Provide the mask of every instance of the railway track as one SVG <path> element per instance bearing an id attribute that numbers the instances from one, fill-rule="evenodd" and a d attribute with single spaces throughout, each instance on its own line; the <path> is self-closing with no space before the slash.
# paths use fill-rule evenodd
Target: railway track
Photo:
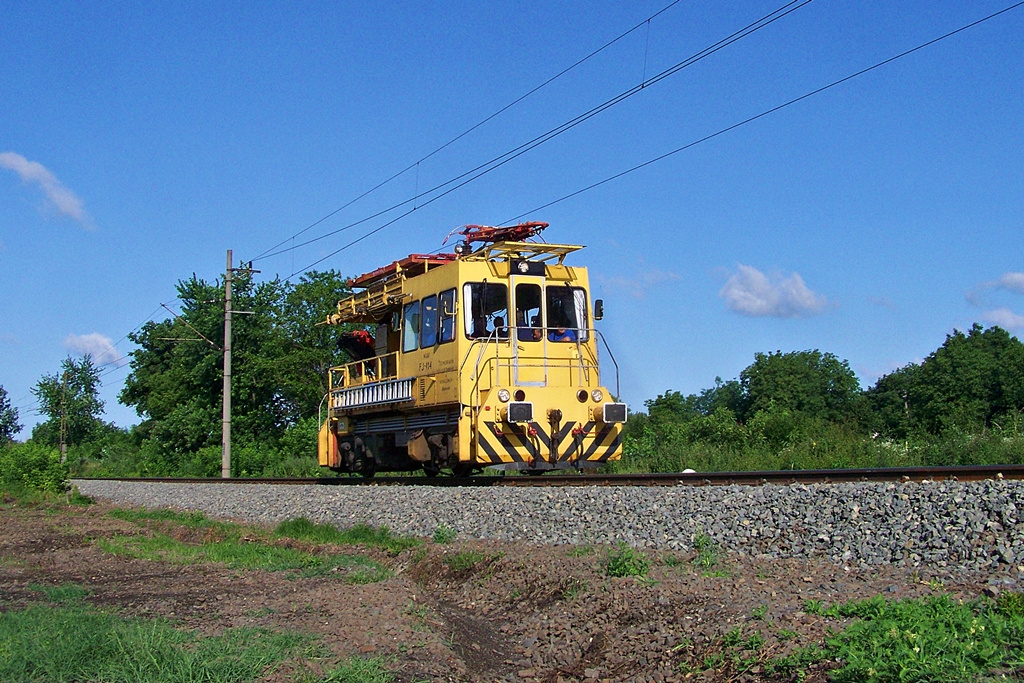
<path id="1" fill-rule="evenodd" d="M 600 486 L 706 486 L 775 484 L 779 485 L 854 482 L 871 482 L 940 481 L 944 480 L 973 481 L 993 479 L 1024 480 L 1024 465 L 983 465 L 971 466 L 795 470 L 738 472 L 663 473 L 653 474 L 550 474 L 536 477 L 511 475 L 505 476 L 447 477 L 398 476 L 367 478 L 357 477 L 269 478 L 117 478 L 75 477 L 76 480 L 101 480 L 209 484 L 263 484 L 349 486 L 406 486 L 469 487 L 504 486 L 533 487 Z"/>

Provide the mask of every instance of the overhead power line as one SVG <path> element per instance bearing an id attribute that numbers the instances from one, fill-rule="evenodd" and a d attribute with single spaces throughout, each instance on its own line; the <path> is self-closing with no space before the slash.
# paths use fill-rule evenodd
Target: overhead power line
<path id="1" fill-rule="evenodd" d="M 781 104 L 668 152 L 555 200 L 535 208 L 503 223 L 510 223 L 534 212 L 568 199 L 621 177 L 736 129 L 858 77 L 981 24 L 1024 5 L 1023 1 L 1014 4 L 912 48 Z M 412 209 L 356 239 L 301 270 L 305 270 L 381 231 L 416 210 Z M 424 206 L 476 178 L 472 178 L 419 206 Z M 303 271 L 296 271 L 289 278 Z"/>
<path id="2" fill-rule="evenodd" d="M 289 278 L 314 266 L 402 219 L 417 209 L 428 205 L 504 165 L 569 130 L 662 80 L 769 25 L 808 4 L 813 0 L 792 0 L 776 10 L 631 88 L 523 144 L 444 182 L 364 218 L 310 240 L 267 254 L 262 258 L 268 258 L 311 244 L 379 217 L 413 202 L 413 208 L 344 246 L 290 274 Z M 418 205 L 415 201 L 439 191 L 448 186 L 452 186 Z"/>
<path id="3" fill-rule="evenodd" d="M 886 59 L 783 103 L 670 151 L 554 200 L 533 208 L 499 224 L 512 223 L 538 211 L 554 205 L 656 163 L 676 154 L 758 120 L 811 97 L 914 53 L 1024 5 L 1023 1 L 1010 6 Z"/>
<path id="4" fill-rule="evenodd" d="M 270 256 L 280 247 L 369 195 L 445 149 L 545 87 L 568 73 L 642 27 L 649 23 L 682 0 L 674 0 L 667 5 L 636 25 L 619 35 L 518 97 L 414 162 L 304 228 L 261 253 L 254 260 Z"/>

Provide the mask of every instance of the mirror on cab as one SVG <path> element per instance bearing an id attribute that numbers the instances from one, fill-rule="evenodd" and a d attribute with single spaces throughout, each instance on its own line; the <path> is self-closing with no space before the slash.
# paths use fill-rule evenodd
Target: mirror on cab
<path id="1" fill-rule="evenodd" d="M 603 299 L 596 299 L 594 302 L 594 320 L 602 320 L 604 312 L 603 307 Z"/>

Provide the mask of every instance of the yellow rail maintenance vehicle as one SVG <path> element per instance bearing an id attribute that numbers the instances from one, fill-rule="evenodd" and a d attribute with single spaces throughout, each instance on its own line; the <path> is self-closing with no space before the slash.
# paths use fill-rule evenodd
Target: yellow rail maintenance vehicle
<path id="1" fill-rule="evenodd" d="M 342 335 L 339 343 L 355 360 L 329 370 L 328 408 L 319 436 L 319 464 L 325 468 L 371 476 L 378 471 L 408 471 L 422 468 L 429 477 L 447 469 L 462 477 L 486 467 L 539 474 L 546 471 L 593 468 L 620 457 L 622 428 L 628 411 L 600 381 L 597 332 L 591 321 L 602 319 L 602 301 L 591 301 L 587 268 L 565 264 L 565 257 L 583 247 L 531 241 L 548 223 L 530 222 L 508 227 L 467 226 L 459 232 L 464 238 L 452 254 L 413 255 L 352 280 L 354 294 L 340 301 L 324 324 L 362 323 L 367 329 Z"/>

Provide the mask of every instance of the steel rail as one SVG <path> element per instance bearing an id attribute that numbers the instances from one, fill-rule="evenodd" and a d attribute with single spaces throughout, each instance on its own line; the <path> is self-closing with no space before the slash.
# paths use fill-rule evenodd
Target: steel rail
<path id="1" fill-rule="evenodd" d="M 637 474 L 607 474 L 589 473 L 567 474 L 546 474 L 542 476 L 510 476 L 440 477 L 404 476 L 365 478 L 359 476 L 299 478 L 128 478 L 72 477 L 75 481 L 125 481 L 158 483 L 319 485 L 480 486 L 689 486 L 822 484 L 852 482 L 910 482 L 939 481 L 1024 480 L 1024 465 L 982 465 L 978 466 L 953 466 L 838 469 Z"/>

